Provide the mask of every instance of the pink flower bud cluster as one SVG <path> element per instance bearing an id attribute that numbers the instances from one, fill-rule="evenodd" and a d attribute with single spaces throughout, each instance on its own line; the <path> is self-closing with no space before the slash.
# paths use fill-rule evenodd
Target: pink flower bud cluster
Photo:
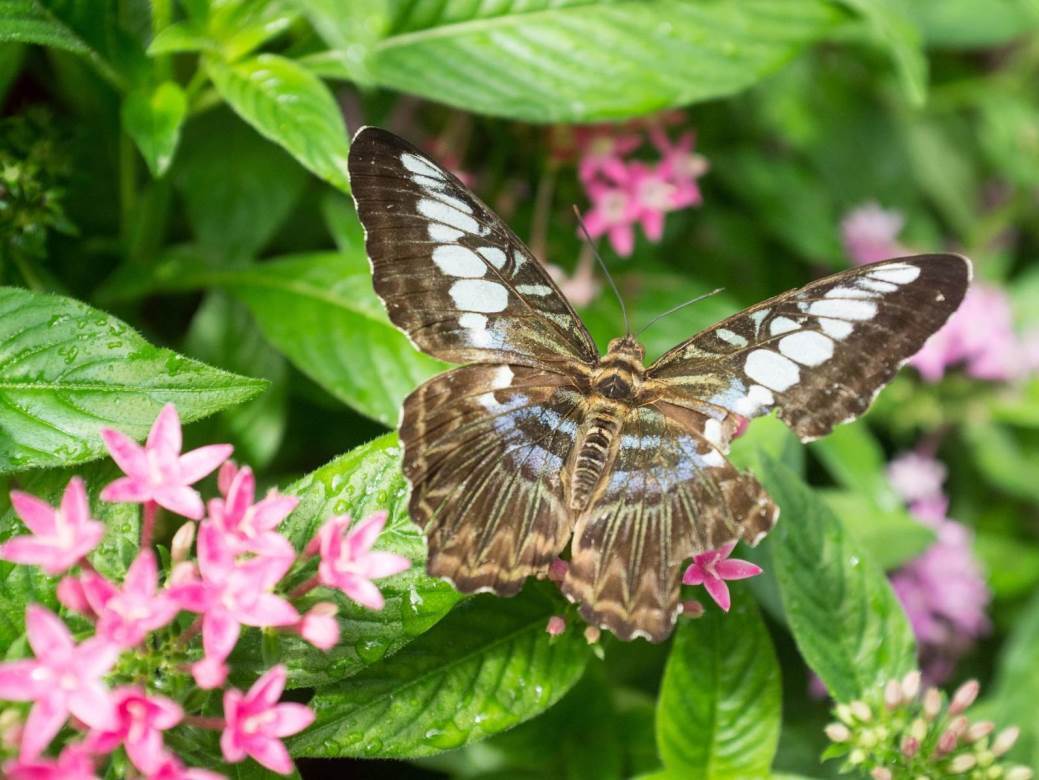
<path id="1" fill-rule="evenodd" d="M 302 615 L 296 604 L 317 586 L 335 589 L 366 608 L 381 609 L 384 600 L 373 580 L 401 572 L 410 566 L 408 558 L 372 549 L 386 521 L 386 512 L 377 512 L 354 526 L 347 515 L 329 519 L 301 555 L 278 529 L 299 501 L 273 490 L 258 501 L 253 471 L 229 462 L 230 445 L 211 445 L 182 454 L 181 425 L 175 408 L 168 404 L 159 414 L 143 447 L 118 431 L 107 429 L 101 435 L 124 475 L 101 490 L 101 501 L 141 504 L 141 549 L 120 582 L 111 581 L 95 569 L 88 558 L 105 534 L 104 524 L 91 518 L 86 486 L 80 478 L 71 479 L 58 508 L 23 492 L 11 492 L 12 507 L 30 532 L 0 544 L 0 560 L 39 567 L 48 575 L 64 575 L 55 589 L 60 605 L 94 625 L 92 634 L 77 642 L 62 618 L 43 606 L 31 603 L 25 611 L 26 635 L 33 657 L 0 663 L 0 700 L 32 703 L 24 723 L 16 710 L 2 711 L 3 742 L 18 755 L 2 765 L 4 778 L 95 778 L 113 751 L 122 748 L 138 776 L 160 780 L 209 780 L 221 775 L 188 767 L 166 746 L 163 733 L 182 724 L 220 729 L 223 758 L 232 764 L 250 757 L 272 771 L 289 775 L 294 766 L 281 739 L 308 727 L 315 715 L 304 705 L 278 702 L 287 680 L 287 668 L 278 665 L 266 671 L 246 693 L 230 687 L 223 693 L 223 718 L 192 716 L 185 712 L 184 701 L 199 701 L 192 688 L 223 688 L 229 673 L 228 660 L 244 626 L 292 631 L 319 649 L 330 649 L 340 638 L 334 602 L 308 599 L 309 607 Z M 188 519 L 172 536 L 169 572 L 162 572 L 151 542 L 159 509 Z M 219 468 L 219 497 L 205 503 L 193 484 Z M 284 591 L 286 576 L 304 575 L 308 566 L 318 573 L 291 592 Z M 164 691 L 184 691 L 177 701 L 142 686 L 142 679 Z M 67 725 L 80 736 L 67 739 L 61 734 Z M 196 613 L 196 620 L 177 620 L 184 613 Z M 192 640 L 200 637 L 201 657 Z"/>

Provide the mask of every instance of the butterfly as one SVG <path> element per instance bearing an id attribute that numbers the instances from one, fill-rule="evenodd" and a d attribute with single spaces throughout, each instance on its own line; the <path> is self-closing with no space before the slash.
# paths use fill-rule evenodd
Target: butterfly
<path id="1" fill-rule="evenodd" d="M 736 469 L 726 458 L 730 442 L 752 418 L 774 412 L 805 442 L 865 413 L 878 392 L 960 305 L 971 277 L 970 261 L 953 254 L 918 255 L 862 266 L 824 278 L 746 309 L 680 343 L 646 368 L 643 346 L 631 335 L 613 339 L 602 357 L 581 319 L 542 266 L 511 230 L 459 180 L 403 139 L 370 126 L 355 135 L 349 157 L 350 179 L 378 294 L 391 320 L 421 352 L 460 365 L 426 382 L 405 399 L 399 431 L 412 518 L 426 531 L 429 574 L 449 580 L 459 591 L 515 595 L 530 575 L 542 577 L 570 543 L 570 561 L 560 587 L 589 623 L 608 629 L 621 639 L 665 640 L 679 613 L 680 572 L 684 560 L 740 539 L 754 546 L 778 519 L 778 509 L 753 474 Z"/>

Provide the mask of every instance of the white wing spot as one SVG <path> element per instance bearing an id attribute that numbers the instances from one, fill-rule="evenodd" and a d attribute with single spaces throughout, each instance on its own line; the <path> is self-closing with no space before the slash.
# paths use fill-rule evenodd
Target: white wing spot
<path id="1" fill-rule="evenodd" d="M 720 445 L 722 441 L 722 428 L 720 422 L 714 419 L 708 419 L 704 426 L 704 437 L 710 442 L 715 445 Z"/>
<path id="2" fill-rule="evenodd" d="M 854 281 L 857 286 L 865 290 L 869 290 L 878 293 L 888 293 L 896 291 L 899 285 L 889 282 L 876 280 L 868 277 L 860 277 Z"/>
<path id="3" fill-rule="evenodd" d="M 725 459 L 719 451 L 715 449 L 711 449 L 706 453 L 701 454 L 701 458 L 703 463 L 710 467 L 722 467 L 725 463 Z"/>
<path id="4" fill-rule="evenodd" d="M 718 338 L 736 347 L 741 348 L 747 346 L 748 342 L 745 337 L 730 330 L 724 328 L 720 328 L 715 331 Z"/>
<path id="5" fill-rule="evenodd" d="M 473 312 L 494 313 L 504 311 L 508 304 L 508 294 L 506 288 L 495 282 L 479 279 L 463 279 L 453 283 L 449 291 L 454 302 L 459 309 Z"/>
<path id="6" fill-rule="evenodd" d="M 412 173 L 431 177 L 442 181 L 446 178 L 441 170 L 434 165 L 420 157 L 411 153 L 403 153 L 400 158 L 402 166 Z"/>
<path id="7" fill-rule="evenodd" d="M 550 295 L 553 291 L 552 288 L 546 285 L 536 284 L 531 284 L 527 285 L 517 285 L 516 290 L 522 294 L 542 297 Z"/>
<path id="8" fill-rule="evenodd" d="M 420 214 L 430 219 L 472 234 L 479 234 L 479 224 L 470 216 L 440 200 L 421 198 L 417 204 L 417 209 Z"/>
<path id="9" fill-rule="evenodd" d="M 497 368 L 490 386 L 496 390 L 506 388 L 511 385 L 514 375 L 511 369 L 506 365 L 502 365 Z"/>
<path id="10" fill-rule="evenodd" d="M 815 301 L 808 308 L 809 313 L 822 317 L 833 317 L 848 320 L 870 320 L 876 315 L 877 307 L 874 302 L 864 300 L 832 299 Z"/>
<path id="11" fill-rule="evenodd" d="M 868 272 L 870 277 L 900 285 L 907 284 L 917 279 L 921 273 L 921 269 L 917 266 L 905 264 L 894 264 Z"/>
<path id="12" fill-rule="evenodd" d="M 464 328 L 472 330 L 482 330 L 486 329 L 488 320 L 486 316 L 482 314 L 470 312 L 466 312 L 459 316 L 459 325 Z"/>
<path id="13" fill-rule="evenodd" d="M 751 386 L 746 396 L 738 399 L 733 405 L 733 411 L 745 417 L 754 417 L 762 407 L 771 407 L 775 401 L 774 397 L 770 390 L 760 385 L 755 384 Z"/>
<path id="14" fill-rule="evenodd" d="M 771 321 L 769 330 L 771 335 L 775 336 L 797 330 L 801 327 L 796 322 L 786 317 L 781 316 Z"/>
<path id="15" fill-rule="evenodd" d="M 770 314 L 770 309 L 763 309 L 758 311 L 754 312 L 749 315 L 750 319 L 754 322 L 755 330 L 755 334 L 759 331 L 764 320 Z"/>
<path id="16" fill-rule="evenodd" d="M 431 257 L 441 271 L 450 276 L 465 278 L 476 278 L 484 276 L 487 270 L 487 265 L 476 253 L 458 244 L 448 244 L 436 247 Z"/>
<path id="17" fill-rule="evenodd" d="M 831 358 L 834 350 L 834 342 L 826 336 L 816 331 L 803 331 L 784 336 L 779 342 L 779 349 L 782 354 L 804 365 L 811 366 L 818 366 Z"/>
<path id="18" fill-rule="evenodd" d="M 431 240 L 441 243 L 446 243 L 455 242 L 465 234 L 461 231 L 438 222 L 430 222 L 427 228 Z"/>
<path id="19" fill-rule="evenodd" d="M 850 287 L 840 286 L 831 289 L 825 293 L 825 298 L 840 298 L 867 299 L 875 297 L 876 293 L 867 290 Z"/>
<path id="20" fill-rule="evenodd" d="M 834 339 L 841 340 L 850 335 L 853 330 L 853 325 L 845 320 L 820 317 L 818 321 L 824 333 Z"/>
<path id="21" fill-rule="evenodd" d="M 506 261 L 505 253 L 500 249 L 496 247 L 481 247 L 476 250 L 481 255 L 497 269 L 501 269 L 504 265 Z"/>
<path id="22" fill-rule="evenodd" d="M 745 362 L 744 371 L 750 378 L 764 386 L 776 391 L 784 391 L 799 381 L 800 373 L 798 366 L 792 361 L 776 352 L 765 349 L 758 349 L 750 352 Z"/>

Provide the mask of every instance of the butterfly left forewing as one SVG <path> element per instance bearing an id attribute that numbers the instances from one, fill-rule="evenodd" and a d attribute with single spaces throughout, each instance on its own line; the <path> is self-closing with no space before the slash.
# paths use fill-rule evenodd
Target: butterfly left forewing
<path id="1" fill-rule="evenodd" d="M 970 261 L 956 255 L 922 255 L 885 261 L 832 275 L 749 308 L 700 333 L 666 353 L 651 366 L 646 374 L 661 398 L 686 407 L 712 411 L 719 419 L 730 413 L 751 417 L 775 410 L 804 442 L 828 433 L 836 425 L 859 417 L 894 374 L 944 323 L 963 299 L 970 279 Z"/>
<path id="2" fill-rule="evenodd" d="M 697 412 L 661 403 L 632 408 L 625 416 L 619 430 L 617 451 L 600 493 L 578 520 L 572 537 L 570 566 L 562 586 L 565 594 L 580 605 L 581 615 L 589 622 L 608 629 L 624 640 L 639 637 L 659 643 L 671 633 L 678 613 L 681 562 L 696 554 L 741 538 L 755 543 L 775 522 L 779 511 L 752 475 L 738 471 L 723 455 L 726 434 L 720 422 Z"/>

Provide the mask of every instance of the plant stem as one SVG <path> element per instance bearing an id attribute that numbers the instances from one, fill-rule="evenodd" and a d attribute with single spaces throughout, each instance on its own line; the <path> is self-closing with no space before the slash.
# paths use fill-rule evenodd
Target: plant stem
<path id="1" fill-rule="evenodd" d="M 121 234 L 124 244 L 128 246 L 133 233 L 131 224 L 136 208 L 136 174 L 137 170 L 136 151 L 132 140 L 125 132 L 121 132 L 119 138 L 119 186 Z"/>
<path id="2" fill-rule="evenodd" d="M 226 725 L 225 719 L 218 717 L 213 717 L 185 715 L 183 719 L 183 724 L 199 728 L 213 730 L 223 730 Z"/>
<path id="3" fill-rule="evenodd" d="M 148 501 L 144 503 L 140 531 L 140 547 L 143 549 L 151 546 L 154 532 L 158 508 L 158 504 L 154 501 Z"/>
<path id="4" fill-rule="evenodd" d="M 309 579 L 303 582 L 289 593 L 289 598 L 294 600 L 299 598 L 306 594 L 315 588 L 320 584 L 319 576 L 316 574 Z"/>
<path id="5" fill-rule="evenodd" d="M 547 240 L 548 224 L 557 176 L 557 169 L 556 165 L 550 165 L 544 173 L 539 182 L 536 190 L 530 240 L 530 248 L 535 257 L 543 263 L 547 262 Z"/>

